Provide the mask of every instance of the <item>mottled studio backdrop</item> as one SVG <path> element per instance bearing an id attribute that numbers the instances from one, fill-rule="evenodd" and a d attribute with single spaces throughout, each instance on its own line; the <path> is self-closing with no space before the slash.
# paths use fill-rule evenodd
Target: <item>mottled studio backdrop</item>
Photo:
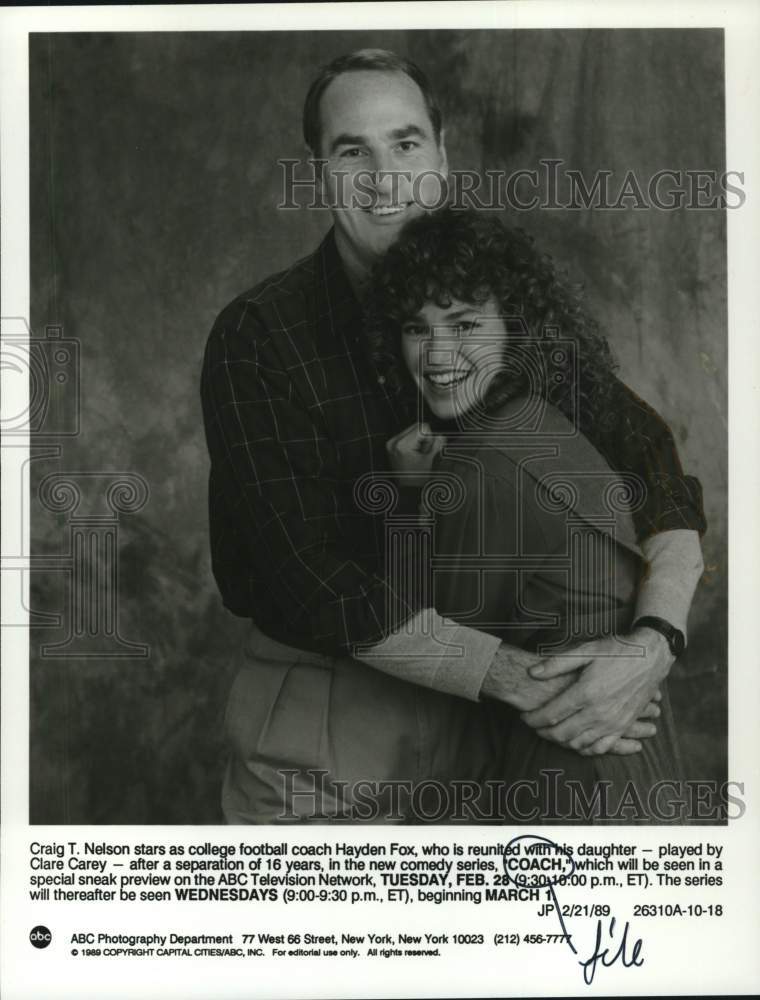
<path id="1" fill-rule="evenodd" d="M 300 118 L 303 95 L 319 66 L 342 52 L 365 46 L 387 47 L 408 54 L 428 71 L 443 101 L 451 166 L 482 170 L 532 168 L 543 157 L 558 157 L 590 178 L 597 168 L 647 177 L 663 168 L 724 170 L 722 33 L 715 31 L 580 31 L 576 30 L 205 34 L 32 35 L 30 55 L 31 98 L 32 326 L 39 337 L 51 326 L 80 344 L 81 416 L 78 435 L 56 440 L 61 453 L 33 461 L 33 492 L 46 480 L 45 504 L 33 500 L 33 555 L 58 557 L 53 567 L 33 574 L 33 610 L 61 614 L 60 627 L 38 627 L 32 633 L 31 820 L 44 823 L 218 823 L 218 788 L 224 757 L 220 733 L 231 664 L 246 623 L 225 613 L 211 577 L 207 543 L 207 462 L 197 390 L 205 338 L 216 314 L 231 297 L 312 249 L 328 226 L 326 213 L 278 212 L 280 181 L 276 158 L 301 156 Z M 726 767 L 726 616 L 727 466 L 725 218 L 720 211 L 533 211 L 518 218 L 585 287 L 619 359 L 623 378 L 661 412 L 674 430 L 686 468 L 702 480 L 710 527 L 704 543 L 707 570 L 693 610 L 690 648 L 671 676 L 690 778 L 722 778 Z M 147 646 L 149 657 L 115 658 L 98 637 L 97 622 L 79 646 L 65 645 L 71 624 L 66 602 L 78 569 L 70 545 L 119 578 L 82 581 L 93 588 L 118 584 L 119 633 L 124 642 Z M 70 378 L 52 392 L 47 424 L 71 421 Z M 108 487 L 128 473 L 142 477 L 150 491 L 142 507 L 138 479 L 106 500 Z M 77 509 L 58 477 L 66 471 L 81 493 Z M 53 358 L 50 369 L 71 364 L 71 351 Z"/>

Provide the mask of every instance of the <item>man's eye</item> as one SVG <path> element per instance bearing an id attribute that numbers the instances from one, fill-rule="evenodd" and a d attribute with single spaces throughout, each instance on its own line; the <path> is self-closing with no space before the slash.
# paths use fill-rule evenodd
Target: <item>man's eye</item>
<path id="1" fill-rule="evenodd" d="M 411 140 L 405 140 L 398 143 L 398 148 L 403 152 L 410 152 L 419 147 L 419 143 L 415 141 Z"/>
<path id="2" fill-rule="evenodd" d="M 357 158 L 363 154 L 363 150 L 358 147 L 354 147 L 341 151 L 340 156 L 342 158 Z"/>

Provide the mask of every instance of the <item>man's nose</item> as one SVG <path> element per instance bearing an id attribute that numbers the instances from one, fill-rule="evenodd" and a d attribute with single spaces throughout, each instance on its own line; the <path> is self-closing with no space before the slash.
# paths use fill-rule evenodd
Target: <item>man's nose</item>
<path id="1" fill-rule="evenodd" d="M 378 151 L 373 154 L 370 170 L 372 183 L 378 193 L 393 193 L 398 187 L 397 171 L 395 165 L 395 161 L 390 151 Z"/>

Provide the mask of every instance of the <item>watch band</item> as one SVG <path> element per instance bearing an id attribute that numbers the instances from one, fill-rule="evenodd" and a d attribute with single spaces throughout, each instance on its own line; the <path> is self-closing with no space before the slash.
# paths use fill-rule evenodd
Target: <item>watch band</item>
<path id="1" fill-rule="evenodd" d="M 676 657 L 682 654 L 686 646 L 684 634 L 678 629 L 665 620 L 655 616 L 643 616 L 634 621 L 633 628 L 641 626 L 649 627 L 663 635 L 667 640 L 671 653 Z"/>

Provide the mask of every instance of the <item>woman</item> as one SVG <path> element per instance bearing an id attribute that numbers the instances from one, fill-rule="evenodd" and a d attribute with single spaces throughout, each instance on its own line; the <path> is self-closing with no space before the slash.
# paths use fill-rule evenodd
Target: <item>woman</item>
<path id="1" fill-rule="evenodd" d="M 435 470 L 456 477 L 462 502 L 452 513 L 437 516 L 432 570 L 434 607 L 441 613 L 547 657 L 563 652 L 571 670 L 573 653 L 585 641 L 608 637 L 609 658 L 636 655 L 638 632 L 631 633 L 641 582 L 647 566 L 638 542 L 671 523 L 662 503 L 672 502 L 674 517 L 682 508 L 679 488 L 699 507 L 699 484 L 682 474 L 667 426 L 615 377 L 609 346 L 573 291 L 557 277 L 550 259 L 539 253 L 525 233 L 504 228 L 493 215 L 444 209 L 410 224 L 376 270 L 372 300 L 375 363 L 383 367 L 387 383 L 399 392 L 414 386 L 424 406 L 420 415 L 447 444 Z M 553 728 L 531 728 L 508 706 L 492 704 L 490 721 L 502 734 L 505 785 L 538 781 L 527 810 L 512 796 L 506 810 L 514 820 L 649 822 L 676 819 L 673 781 L 681 776 L 677 742 L 665 686 L 656 734 L 643 741 L 642 752 L 627 756 L 597 752 L 612 745 L 579 734 L 570 748 L 542 738 Z M 659 438 L 671 447 L 673 467 L 664 467 Z M 696 580 L 684 584 L 689 604 Z"/>

